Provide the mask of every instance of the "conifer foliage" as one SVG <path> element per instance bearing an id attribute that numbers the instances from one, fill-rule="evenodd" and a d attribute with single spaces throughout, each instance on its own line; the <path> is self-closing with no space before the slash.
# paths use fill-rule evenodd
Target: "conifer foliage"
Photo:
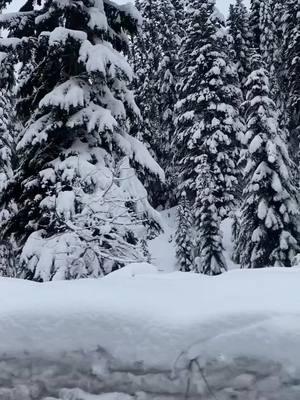
<path id="1" fill-rule="evenodd" d="M 153 181 L 149 183 L 149 194 L 158 205 L 174 203 L 173 182 L 174 178 L 171 161 L 173 153 L 171 144 L 174 133 L 174 111 L 176 100 L 176 67 L 182 30 L 177 20 L 180 9 L 180 2 L 176 3 L 176 8 L 171 0 L 138 0 L 136 3 L 143 19 L 142 27 L 137 36 L 133 39 L 132 50 L 132 61 L 136 75 L 134 82 L 134 87 L 137 103 L 140 109 L 142 119 L 136 129 L 138 135 L 143 137 L 153 155 L 166 173 L 167 184 L 158 191 L 159 183 Z"/>
<path id="2" fill-rule="evenodd" d="M 176 254 L 180 270 L 184 272 L 190 272 L 193 268 L 193 255 L 194 247 L 192 235 L 193 223 L 193 216 L 192 211 L 189 200 L 188 200 L 185 192 L 183 192 L 177 209 L 177 228 L 175 242 L 176 240 Z"/>
<path id="3" fill-rule="evenodd" d="M 13 89 L 15 80 L 12 59 L 8 53 L 1 52 L 0 55 L 0 202 L 1 206 L 0 213 L 0 230 L 16 211 L 15 204 L 10 196 L 11 192 L 11 187 L 13 183 L 14 169 L 16 167 L 15 144 L 18 127 L 18 120 L 15 111 Z M 15 276 L 15 269 L 12 245 L 9 241 L 3 240 L 0 243 L 0 276 Z"/>
<path id="4" fill-rule="evenodd" d="M 11 59 L 8 54 L 2 52 L 0 55 L 0 127 L 0 195 L 2 198 L 6 197 L 6 191 L 13 176 L 14 160 L 14 150 L 15 134 L 16 118 L 14 110 L 13 97 L 12 89 L 14 84 L 13 67 Z M 5 213 L 8 210 L 2 210 L 1 214 L 0 221 L 5 217 Z M 4 204 L 7 201 L 3 200 Z"/>
<path id="5" fill-rule="evenodd" d="M 244 127 L 238 110 L 242 100 L 236 69 L 229 57 L 227 49 L 229 40 L 227 32 L 216 15 L 214 1 L 194 0 L 189 3 L 186 16 L 187 22 L 187 35 L 182 44 L 180 54 L 179 70 L 180 78 L 178 85 L 178 95 L 175 144 L 177 148 L 176 155 L 180 170 L 180 187 L 186 191 L 189 197 L 194 201 L 197 193 L 196 180 L 199 168 L 200 157 L 206 154 L 215 187 L 218 213 L 223 219 L 233 207 L 235 200 L 234 194 L 238 175 L 237 161 L 239 152 L 239 141 Z"/>
<path id="6" fill-rule="evenodd" d="M 272 7 L 272 0 L 266 0 L 261 2 L 260 15 L 260 25 L 261 29 L 260 46 L 260 50 L 263 60 L 267 67 L 271 73 L 274 66 L 274 59 L 276 48 L 275 30 L 273 10 Z"/>
<path id="7" fill-rule="evenodd" d="M 240 146 L 240 140 L 243 130 L 243 123 L 238 110 L 242 100 L 241 91 L 238 86 L 238 78 L 236 68 L 229 56 L 227 51 L 230 39 L 215 11 L 215 5 L 213 1 L 193 0 L 188 5 L 186 14 L 187 24 L 187 34 L 181 46 L 179 68 L 180 79 L 178 85 L 179 100 L 177 104 L 176 137 L 176 155 L 180 171 L 180 190 L 184 190 L 192 201 L 195 219 L 194 226 L 197 236 L 195 251 L 197 255 L 197 264 L 196 271 L 214 275 L 226 269 L 222 254 L 221 238 L 219 232 L 221 220 L 227 216 L 235 206 L 238 175 L 237 163 Z M 206 188 L 201 177 L 201 170 L 203 166 L 203 158 L 207 169 L 205 181 Z"/>
<path id="8" fill-rule="evenodd" d="M 138 112 L 128 85 L 132 77 L 132 71 L 121 52 L 127 53 L 127 42 L 124 32 L 135 32 L 138 16 L 135 8 L 131 5 L 119 6 L 107 0 L 70 1 L 66 3 L 54 0 L 47 0 L 40 7 L 32 8 L 32 2 L 28 1 L 28 11 L 2 15 L 0 21 L 9 31 L 10 38 L 1 40 L 0 46 L 17 52 L 20 61 L 27 76 L 19 86 L 17 110 L 24 125 L 17 144 L 17 154 L 20 161 L 12 194 L 18 206 L 18 211 L 8 222 L 1 235 L 5 239 L 10 240 L 14 239 L 21 250 L 19 268 L 23 277 L 41 281 L 103 275 L 127 262 L 142 259 L 137 247 L 137 240 L 130 228 L 136 220 L 150 214 L 155 218 L 156 214 L 145 200 L 147 196 L 130 165 L 131 161 L 163 177 L 163 173 L 139 140 L 128 135 L 128 116 Z"/>
<path id="9" fill-rule="evenodd" d="M 252 39 L 252 44 L 253 48 L 257 51 L 260 51 L 261 39 L 261 34 L 262 32 L 260 22 L 261 24 L 261 10 L 262 0 L 251 0 L 250 7 L 250 18 L 249 23 L 250 27 L 250 31 Z"/>
<path id="10" fill-rule="evenodd" d="M 292 170 L 294 167 L 289 155 L 285 141 L 286 136 L 280 129 L 278 123 L 278 111 L 273 101 L 270 97 L 270 85 L 267 72 L 264 68 L 260 56 L 256 54 L 252 59 L 252 65 L 253 71 L 249 76 L 246 83 L 247 97 L 245 104 L 245 110 L 247 121 L 246 143 L 247 149 L 247 164 L 245 170 L 246 187 L 244 188 L 240 233 L 238 237 L 242 268 L 256 268 L 268 266 L 281 266 L 288 267 L 292 265 L 292 261 L 298 250 L 299 232 L 297 225 L 297 217 L 299 213 L 296 188 L 294 183 Z"/>
<path id="11" fill-rule="evenodd" d="M 195 248 L 195 256 L 194 268 L 195 272 L 202 273 L 209 275 L 218 275 L 227 270 L 226 263 L 223 254 L 222 237 L 220 231 L 220 224 L 217 207 L 218 201 L 216 194 L 216 187 L 213 175 L 207 162 L 207 156 L 203 154 L 200 158 L 198 174 L 196 182 L 197 188 L 197 195 L 194 206 L 195 224 L 196 229 Z"/>
<path id="12" fill-rule="evenodd" d="M 300 116 L 300 0 L 286 0 L 285 9 L 283 20 L 283 53 L 284 65 L 286 73 L 286 79 L 287 87 L 282 89 L 287 90 L 288 96 L 287 107 L 290 119 L 290 128 L 294 137 L 294 141 L 299 147 Z"/>
<path id="13" fill-rule="evenodd" d="M 228 29 L 229 27 L 229 32 L 232 37 L 231 49 L 233 50 L 233 58 L 236 65 L 241 83 L 245 83 L 244 82 L 250 71 L 249 68 L 249 58 L 251 46 L 251 36 L 249 28 L 249 14 L 243 0 L 236 0 L 236 3 L 230 5 L 229 15 L 227 23 Z"/>
<path id="14" fill-rule="evenodd" d="M 216 7 L 216 0 L 136 0 L 136 6 L 107 0 L 44 0 L 27 0 L 19 12 L 5 13 L 9 0 L 0 3 L 0 28 L 8 32 L 0 40 L 0 276 L 13 276 L 40 281 L 102 276 L 130 262 L 155 261 L 154 246 L 148 244 L 165 227 L 160 215 L 152 206 L 168 208 L 177 205 L 177 228 L 175 236 L 177 264 L 181 271 L 217 275 L 227 270 L 224 253 L 221 227 L 228 225 L 232 216 L 233 261 L 245 268 L 276 266 L 290 267 L 300 258 L 299 197 L 300 65 L 300 0 L 250 0 L 249 10 L 244 0 L 231 1 L 227 23 Z"/>

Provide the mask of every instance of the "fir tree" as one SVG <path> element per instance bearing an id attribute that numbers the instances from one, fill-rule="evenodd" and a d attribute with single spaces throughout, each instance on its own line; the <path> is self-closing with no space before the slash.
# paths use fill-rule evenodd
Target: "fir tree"
<path id="1" fill-rule="evenodd" d="M 261 2 L 260 11 L 260 27 L 261 31 L 260 40 L 260 53 L 265 64 L 269 71 L 273 74 L 274 68 L 274 60 L 276 48 L 275 27 L 274 21 L 274 17 L 271 0 L 265 0 Z"/>
<path id="2" fill-rule="evenodd" d="M 158 161 L 166 173 L 168 197 L 168 206 L 174 205 L 176 201 L 176 194 L 174 191 L 176 184 L 173 164 L 172 162 L 174 155 L 173 147 L 171 145 L 173 139 L 175 128 L 174 122 L 175 120 L 175 106 L 177 99 L 176 91 L 177 75 L 176 69 L 178 61 L 178 53 L 180 46 L 180 36 L 181 32 L 178 28 L 175 9 L 170 1 L 161 2 L 163 20 L 166 22 L 161 32 L 159 41 L 162 49 L 161 58 L 158 68 L 158 79 L 157 83 L 160 95 L 160 113 L 159 136 L 156 143 Z"/>
<path id="3" fill-rule="evenodd" d="M 233 55 L 234 61 L 237 67 L 238 72 L 240 81 L 243 84 L 250 71 L 249 70 L 249 56 L 251 44 L 251 36 L 249 30 L 249 17 L 247 9 L 244 4 L 243 0 L 236 0 L 235 4 L 230 5 L 229 17 L 227 23 L 229 28 L 229 32 L 232 37 L 231 49 L 233 50 Z"/>
<path id="4" fill-rule="evenodd" d="M 145 259 L 148 263 L 151 263 L 151 256 L 146 238 L 143 238 L 141 241 L 141 248 L 143 255 Z"/>
<path id="5" fill-rule="evenodd" d="M 287 93 L 287 106 L 290 122 L 289 127 L 292 134 L 292 146 L 299 148 L 300 116 L 300 0 L 287 0 L 285 6 L 285 11 L 283 19 L 283 53 L 284 67 L 286 75 L 284 82 L 285 87 L 281 88 Z"/>
<path id="6" fill-rule="evenodd" d="M 141 111 L 142 119 L 134 129 L 137 135 L 142 136 L 149 146 L 153 155 L 166 172 L 167 185 L 159 187 L 159 182 L 155 181 L 148 182 L 150 196 L 156 200 L 156 205 L 164 204 L 168 201 L 174 203 L 172 190 L 174 173 L 171 168 L 172 152 L 170 142 L 174 132 L 174 108 L 176 101 L 176 74 L 175 70 L 179 46 L 178 29 L 175 10 L 171 0 L 138 0 L 137 5 L 143 18 L 143 24 L 139 36 L 134 39 L 132 48 L 133 60 L 136 76 L 134 87 L 136 95 L 137 103 Z"/>
<path id="7" fill-rule="evenodd" d="M 275 26 L 274 7 L 273 0 L 251 0 L 250 21 L 250 28 L 252 39 L 252 47 L 261 55 L 266 66 L 270 71 L 274 68 L 274 60 L 276 49 L 276 39 Z"/>
<path id="8" fill-rule="evenodd" d="M 185 31 L 186 29 L 184 16 L 185 14 L 185 0 L 171 0 L 171 2 L 174 8 L 175 12 L 175 20 L 173 26 L 172 31 L 175 36 L 178 43 L 179 47 L 185 35 Z"/>
<path id="9" fill-rule="evenodd" d="M 1 16 L 0 21 L 9 31 L 10 39 L 0 40 L 0 48 L 11 48 L 23 65 L 22 72 L 27 71 L 27 78 L 22 80 L 17 96 L 17 109 L 24 125 L 17 144 L 17 154 L 20 164 L 16 174 L 12 195 L 19 209 L 2 230 L 2 237 L 7 240 L 16 240 L 20 253 L 19 273 L 25 278 L 37 280 L 68 279 L 105 274 L 129 261 L 142 259 L 131 227 L 141 219 L 158 217 L 147 201 L 147 194 L 135 174 L 132 165 L 139 164 L 162 177 L 163 173 L 140 141 L 127 133 L 128 117 L 138 111 L 128 86 L 133 72 L 122 54 L 127 52 L 127 41 L 124 32 L 135 32 L 138 14 L 132 5 L 119 6 L 107 0 L 95 2 L 88 0 L 84 3 L 74 0 L 64 4 L 50 0 L 34 8 L 30 0 L 25 5 L 29 10 Z"/>
<path id="10" fill-rule="evenodd" d="M 141 0 L 137 0 L 136 5 L 143 19 L 142 25 L 141 25 L 137 35 L 133 35 L 131 52 L 132 62 L 135 74 L 134 87 L 136 101 L 142 113 L 142 120 L 138 121 L 137 125 L 133 127 L 133 131 L 136 130 L 135 135 L 143 139 L 153 151 L 153 146 L 152 139 L 158 136 L 159 122 L 160 115 L 159 111 L 159 94 L 157 84 L 157 71 L 160 60 L 160 47 L 154 44 L 158 42 L 158 28 L 156 24 L 157 16 L 159 13 L 159 4 L 157 0 L 152 0 L 148 2 Z"/>
<path id="11" fill-rule="evenodd" d="M 5 53 L 0 54 L 1 59 L 0 70 L 0 197 L 4 199 L 6 194 L 5 192 L 8 188 L 9 182 L 13 176 L 14 160 L 13 162 L 14 142 L 13 122 L 16 124 L 14 109 L 12 88 L 14 83 L 13 70 L 13 66 L 9 55 Z M 5 201 L 2 200 L 2 206 Z"/>
<path id="12" fill-rule="evenodd" d="M 261 40 L 261 28 L 260 24 L 261 20 L 261 6 L 262 0 L 251 0 L 250 7 L 250 12 L 249 21 L 250 29 L 252 40 L 252 46 L 258 51 L 260 50 Z"/>
<path id="13" fill-rule="evenodd" d="M 238 211 L 236 212 L 235 212 L 233 216 L 232 231 L 231 237 L 233 244 L 233 250 L 231 256 L 232 261 L 237 264 L 240 264 L 240 257 L 238 245 L 238 237 L 240 230 L 240 216 Z"/>
<path id="14" fill-rule="evenodd" d="M 299 232 L 295 218 L 299 215 L 299 206 L 296 200 L 296 188 L 294 184 L 292 171 L 294 167 L 289 155 L 284 139 L 286 135 L 280 130 L 278 122 L 278 113 L 274 102 L 270 97 L 270 86 L 267 71 L 262 67 L 261 56 L 255 55 L 252 60 L 253 72 L 249 75 L 246 85 L 248 90 L 245 105 L 245 109 L 247 120 L 246 144 L 247 148 L 247 164 L 245 170 L 245 178 L 246 184 L 243 199 L 240 231 L 238 241 L 238 246 L 243 268 L 258 268 L 268 266 L 291 266 L 293 258 L 298 250 Z"/>
<path id="15" fill-rule="evenodd" d="M 176 160 L 179 166 L 180 182 L 179 190 L 185 190 L 190 200 L 194 201 L 197 193 L 196 180 L 199 169 L 199 161 L 202 155 L 206 155 L 215 186 L 214 194 L 218 200 L 216 206 L 220 217 L 224 218 L 233 207 L 235 203 L 237 179 L 238 175 L 237 160 L 239 153 L 239 141 L 243 126 L 239 111 L 239 107 L 241 103 L 241 92 L 238 86 L 238 79 L 236 70 L 228 55 L 228 34 L 216 16 L 214 3 L 210 1 L 193 0 L 187 9 L 187 35 L 182 44 L 179 67 L 180 79 L 178 86 L 179 101 L 177 105 L 176 134 L 175 140 L 176 150 Z"/>
<path id="16" fill-rule="evenodd" d="M 218 275 L 227 270 L 226 263 L 223 254 L 222 237 L 219 229 L 220 224 L 217 207 L 218 201 L 214 179 L 214 174 L 210 172 L 210 168 L 207 162 L 207 156 L 201 156 L 198 174 L 196 181 L 197 189 L 197 195 L 194 207 L 194 212 L 196 232 L 195 247 L 195 252 L 194 271 L 208 275 Z"/>
<path id="17" fill-rule="evenodd" d="M 271 73 L 270 78 L 272 98 L 273 98 L 280 112 L 280 126 L 286 130 L 288 126 L 287 107 L 286 108 L 287 100 L 286 80 L 284 63 L 283 38 L 283 26 L 284 28 L 283 20 L 285 5 L 284 3 L 274 0 L 270 0 L 270 6 L 272 17 L 271 25 L 274 32 L 270 32 L 270 38 L 269 42 L 273 50 L 272 57 L 273 57 L 272 64 L 269 68 Z"/>
<path id="18" fill-rule="evenodd" d="M 11 216 L 16 212 L 15 205 L 10 196 L 13 183 L 13 172 L 16 167 L 15 145 L 18 123 L 15 111 L 13 90 L 14 84 L 14 71 L 12 59 L 7 53 L 0 53 L 0 139 L 0 228 L 5 225 Z M 15 272 L 14 257 L 12 245 L 8 241 L 2 240 L 0 243 L 0 276 L 14 276 Z"/>
<path id="19" fill-rule="evenodd" d="M 189 200 L 188 200 L 185 192 L 183 192 L 177 209 L 177 227 L 175 240 L 177 249 L 176 252 L 177 260 L 179 268 L 182 272 L 188 272 L 192 270 L 193 262 L 193 249 L 192 230 L 193 222 L 192 211 Z"/>

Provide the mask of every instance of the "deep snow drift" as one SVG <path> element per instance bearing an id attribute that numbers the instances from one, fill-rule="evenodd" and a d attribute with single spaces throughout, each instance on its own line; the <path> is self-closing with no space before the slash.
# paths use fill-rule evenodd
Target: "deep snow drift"
<path id="1" fill-rule="evenodd" d="M 108 398 L 127 400 L 129 395 L 139 399 L 183 399 L 187 390 L 190 394 L 189 398 L 209 399 L 208 393 L 213 389 L 223 399 L 300 399 L 300 294 L 299 287 L 300 269 L 269 269 L 253 271 L 232 271 L 217 277 L 213 277 L 175 272 L 170 273 L 160 272 L 158 267 L 147 264 L 134 264 L 98 280 L 63 281 L 40 284 L 21 280 L 0 278 L 0 398 L 12 400 L 43 399 L 70 399 L 74 400 L 91 399 L 86 393 L 97 393 L 95 400 L 103 398 L 98 393 L 123 392 Z M 208 390 L 207 383 L 201 375 L 203 371 L 212 388 Z M 202 372 L 195 375 L 195 368 Z M 137 397 L 142 392 L 144 397 Z"/>
<path id="2" fill-rule="evenodd" d="M 198 356 L 203 360 L 214 357 L 249 356 L 262 356 L 275 360 L 289 362 L 300 366 L 300 269 L 269 269 L 254 271 L 232 271 L 215 278 L 178 272 L 160 273 L 157 268 L 148 264 L 133 264 L 102 279 L 96 280 L 63 281 L 40 284 L 21 280 L 0 278 L 0 354 L 10 354 L 25 351 L 50 353 L 79 350 L 91 351 L 101 347 L 123 365 L 145 364 L 148 368 L 172 369 L 181 357 L 182 362 Z"/>

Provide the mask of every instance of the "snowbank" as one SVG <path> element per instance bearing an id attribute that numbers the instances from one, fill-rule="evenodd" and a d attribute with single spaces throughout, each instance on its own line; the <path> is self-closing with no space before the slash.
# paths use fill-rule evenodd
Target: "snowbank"
<path id="1" fill-rule="evenodd" d="M 110 391 L 123 391 L 127 394 L 156 387 L 164 393 L 181 393 L 181 399 L 186 388 L 187 374 L 194 362 L 206 371 L 215 389 L 220 387 L 220 380 L 228 384 L 228 378 L 220 377 L 220 371 L 235 371 L 231 379 L 238 379 L 234 386 L 253 387 L 253 371 L 259 371 L 261 380 L 277 378 L 276 392 L 281 381 L 287 383 L 287 375 L 282 373 L 282 367 L 294 376 L 300 369 L 300 269 L 269 269 L 254 271 L 233 271 L 214 278 L 199 275 L 179 273 L 162 273 L 155 267 L 143 263 L 140 270 L 138 265 L 130 266 L 105 278 L 97 280 L 61 281 L 41 284 L 5 278 L 0 279 L 0 399 L 4 379 L 16 377 L 17 365 L 21 366 L 18 382 L 28 378 L 28 368 L 36 373 L 43 382 L 51 381 L 54 389 L 59 386 L 53 379 L 54 369 L 58 380 L 63 376 L 62 369 L 69 371 L 69 382 L 59 388 L 72 387 L 70 382 L 77 382 L 78 387 L 96 393 L 110 385 Z M 93 383 L 80 385 L 79 373 L 89 376 Z M 205 391 L 205 384 L 191 386 L 191 394 Z M 86 399 L 80 396 L 68 397 L 60 393 L 61 399 Z M 297 394 L 300 399 L 300 381 Z M 281 397 L 286 400 L 298 397 Z M 48 387 L 46 394 L 52 393 Z M 13 400 L 19 397 L 6 397 Z M 210 369 L 215 372 L 209 376 Z M 286 383 L 281 384 L 287 390 Z"/>
<path id="2" fill-rule="evenodd" d="M 242 354 L 250 356 L 261 355 L 300 364 L 300 269 L 270 269 L 255 271 L 233 271 L 214 278 L 194 274 L 174 273 L 158 273 L 156 267 L 149 266 L 149 274 L 143 263 L 139 274 L 137 266 L 130 266 L 103 279 L 95 280 L 64 281 L 40 284 L 21 280 L 0 278 L 0 354 L 26 351 L 37 352 L 55 352 L 77 350 L 92 351 L 100 346 L 125 365 L 132 365 L 137 362 L 144 362 L 148 367 L 171 369 L 181 352 L 191 351 L 191 346 L 202 358 L 204 354 L 229 356 Z M 279 345 L 284 340 L 286 344 L 295 347 L 291 352 Z"/>

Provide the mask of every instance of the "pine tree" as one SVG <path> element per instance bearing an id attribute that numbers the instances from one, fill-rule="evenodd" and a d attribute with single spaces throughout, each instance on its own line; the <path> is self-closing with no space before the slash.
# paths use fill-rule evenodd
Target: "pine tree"
<path id="1" fill-rule="evenodd" d="M 230 47 L 232 50 L 234 55 L 233 57 L 238 71 L 240 82 L 243 84 L 250 71 L 249 70 L 249 56 L 251 44 L 251 36 L 249 30 L 249 17 L 248 13 L 247 8 L 244 4 L 243 0 L 236 0 L 236 3 L 230 5 L 229 17 L 227 23 L 229 28 L 229 32 L 233 39 Z"/>
<path id="2" fill-rule="evenodd" d="M 201 156 L 198 175 L 196 180 L 197 190 L 197 195 L 194 207 L 195 224 L 196 228 L 195 251 L 196 258 L 194 264 L 194 271 L 208 275 L 218 275 L 227 270 L 226 263 L 223 254 L 222 237 L 220 231 L 220 224 L 217 207 L 218 201 L 215 190 L 216 186 L 214 182 L 214 175 L 210 170 L 210 168 L 207 162 L 207 156 Z"/>
<path id="3" fill-rule="evenodd" d="M 176 101 L 176 73 L 175 69 L 177 61 L 179 42 L 178 35 L 180 31 L 177 24 L 175 8 L 170 0 L 138 0 L 137 5 L 143 18 L 143 24 L 139 36 L 134 39 L 132 48 L 133 60 L 136 76 L 134 87 L 136 95 L 137 103 L 141 111 L 142 119 L 134 129 L 136 135 L 142 136 L 149 146 L 153 155 L 166 172 L 167 182 L 166 186 L 159 187 L 159 183 L 153 180 L 148 183 L 150 196 L 157 201 L 156 205 L 163 205 L 167 202 L 174 203 L 174 196 L 172 191 L 174 174 L 171 168 L 172 152 L 170 142 L 174 132 L 174 108 Z"/>
<path id="4" fill-rule="evenodd" d="M 261 6 L 262 0 L 251 0 L 250 7 L 250 17 L 249 15 L 250 21 L 249 19 L 250 30 L 252 38 L 252 47 L 256 49 L 256 51 L 260 51 L 261 39 L 261 24 L 260 26 L 261 18 Z"/>
<path id="5" fill-rule="evenodd" d="M 261 31 L 260 42 L 260 53 L 265 64 L 268 69 L 272 74 L 274 71 L 274 61 L 276 49 L 275 27 L 275 23 L 274 16 L 272 6 L 272 0 L 265 0 L 261 2 L 260 11 L 260 27 Z"/>
<path id="6" fill-rule="evenodd" d="M 202 155 L 207 155 L 210 169 L 215 185 L 215 194 L 218 200 L 216 206 L 220 217 L 225 218 L 233 207 L 235 203 L 237 180 L 238 175 L 237 160 L 239 153 L 239 141 L 243 126 L 239 111 L 239 107 L 241 103 L 241 92 L 238 86 L 238 79 L 236 70 L 228 55 L 228 34 L 215 14 L 215 6 L 213 2 L 201 0 L 192 0 L 187 11 L 187 35 L 183 42 L 179 55 L 180 59 L 179 67 L 180 79 L 178 86 L 179 101 L 177 105 L 176 134 L 175 132 L 176 159 L 179 166 L 180 182 L 179 190 L 185 190 L 189 199 L 194 201 L 197 193 L 196 180 L 199 169 L 199 160 Z"/>
<path id="7" fill-rule="evenodd" d="M 141 248 L 143 255 L 145 259 L 148 263 L 151 263 L 151 256 L 146 238 L 143 238 L 141 241 Z"/>
<path id="8" fill-rule="evenodd" d="M 254 55 L 252 61 L 253 72 L 249 75 L 246 85 L 248 90 L 245 105 L 247 124 L 246 142 L 247 148 L 247 164 L 245 170 L 245 177 L 246 185 L 243 198 L 241 222 L 238 244 L 242 268 L 258 268 L 268 266 L 291 266 L 293 258 L 299 248 L 299 231 L 297 225 L 296 218 L 299 214 L 299 206 L 296 199 L 297 190 L 294 183 L 292 170 L 294 167 L 289 155 L 284 139 L 286 136 L 279 127 L 276 105 L 270 97 L 270 85 L 267 73 L 263 66 L 260 56 Z"/>
<path id="9" fill-rule="evenodd" d="M 14 82 L 13 71 L 13 66 L 9 55 L 5 53 L 1 53 L 0 76 L 0 197 L 2 198 L 6 197 L 5 192 L 8 188 L 9 182 L 12 178 L 13 174 L 13 158 L 14 144 L 13 121 L 15 117 L 14 112 L 13 97 L 12 90 Z M 2 199 L 2 207 L 4 201 Z"/>
<path id="10" fill-rule="evenodd" d="M 184 272 L 188 272 L 192 270 L 193 262 L 193 249 L 192 230 L 193 222 L 192 211 L 189 200 L 188 200 L 185 192 L 183 192 L 177 209 L 177 227 L 175 240 L 177 249 L 176 252 L 177 261 L 179 266 L 180 271 Z"/>
<path id="11" fill-rule="evenodd" d="M 297 148 L 299 150 L 300 115 L 300 0 L 287 0 L 285 6 L 285 11 L 283 19 L 283 57 L 286 76 L 283 89 L 287 94 L 287 107 L 290 121 L 289 125 L 292 135 L 292 146 Z"/>
<path id="12" fill-rule="evenodd" d="M 233 217 L 232 228 L 232 232 L 231 237 L 233 245 L 233 250 L 231 256 L 232 261 L 237 264 L 240 264 L 240 257 L 238 245 L 238 237 L 240 230 L 240 216 L 238 211 L 234 213 Z"/>
<path id="13" fill-rule="evenodd" d="M 158 161 L 166 173 L 168 197 L 168 207 L 172 206 L 176 201 L 176 194 L 174 191 L 176 186 L 175 171 L 172 161 L 174 157 L 174 150 L 171 144 L 173 139 L 175 128 L 174 122 L 175 120 L 175 106 L 177 101 L 176 88 L 176 84 L 178 79 L 177 74 L 178 53 L 180 46 L 180 34 L 182 34 L 178 26 L 175 9 L 170 0 L 161 3 L 163 21 L 165 21 L 165 25 L 160 35 L 159 41 L 162 49 L 161 58 L 158 68 L 158 79 L 157 83 L 160 94 L 160 113 L 159 136 L 156 143 Z"/>
<path id="14" fill-rule="evenodd" d="M 156 84 L 157 78 L 157 71 L 160 60 L 160 47 L 154 44 L 158 42 L 158 28 L 156 24 L 157 16 L 159 13 L 159 5 L 157 0 L 152 0 L 148 2 L 141 0 L 137 0 L 136 5 L 143 19 L 143 22 L 137 35 L 133 35 L 131 52 L 132 62 L 135 74 L 134 88 L 136 101 L 142 113 L 142 119 L 134 128 L 136 137 L 142 137 L 152 151 L 154 146 L 152 140 L 158 135 L 157 131 L 159 128 L 159 92 Z"/>
<path id="15" fill-rule="evenodd" d="M 275 16 L 274 12 L 275 8 L 272 0 L 251 0 L 250 21 L 250 27 L 252 38 L 252 47 L 261 55 L 266 66 L 270 71 L 274 68 L 274 61 L 276 50 Z"/>
<path id="16" fill-rule="evenodd" d="M 107 0 L 81 2 L 74 0 L 64 4 L 49 0 L 36 7 L 29 0 L 19 13 L 7 14 L 0 18 L 1 25 L 9 29 L 9 39 L 0 40 L 0 48 L 10 48 L 22 64 L 23 79 L 17 94 L 17 113 L 21 116 L 24 127 L 17 144 L 17 154 L 20 164 L 11 194 L 19 209 L 2 230 L 2 238 L 16 242 L 20 251 L 19 272 L 23 277 L 40 281 L 102 275 L 131 261 L 142 259 L 132 227 L 141 219 L 158 217 L 147 201 L 147 195 L 131 166 L 141 164 L 145 170 L 150 170 L 162 177 L 163 173 L 140 141 L 128 134 L 129 116 L 136 113 L 137 109 L 128 85 L 132 77 L 132 71 L 122 54 L 128 52 L 125 32 L 135 32 L 138 14 L 132 5 L 117 5 Z M 28 74 L 25 80 L 24 71 Z"/>
<path id="17" fill-rule="evenodd" d="M 0 56 L 1 60 L 0 65 L 0 228 L 4 225 L 15 212 L 15 205 L 10 198 L 11 187 L 13 183 L 13 172 L 16 167 L 15 149 L 15 145 L 18 123 L 15 112 L 13 91 L 14 83 L 14 70 L 12 60 L 9 54 L 1 52 Z M 12 246 L 8 241 L 2 240 L 0 243 L 0 276 L 15 276 L 14 256 Z"/>
<path id="18" fill-rule="evenodd" d="M 288 127 L 287 106 L 286 108 L 287 101 L 286 78 L 285 73 L 283 43 L 283 26 L 284 28 L 283 20 L 285 4 L 276 0 L 270 0 L 270 5 L 272 17 L 272 22 L 273 32 L 271 33 L 269 43 L 272 39 L 273 45 L 271 42 L 271 48 L 273 48 L 273 62 L 270 69 L 271 73 L 270 79 L 272 96 L 280 112 L 280 126 L 286 130 Z"/>
<path id="19" fill-rule="evenodd" d="M 175 19 L 172 24 L 172 31 L 176 40 L 178 44 L 178 49 L 180 48 L 181 44 L 182 41 L 185 36 L 186 32 L 185 20 L 184 15 L 185 17 L 185 0 L 171 0 L 171 2 L 174 8 L 175 14 Z"/>

